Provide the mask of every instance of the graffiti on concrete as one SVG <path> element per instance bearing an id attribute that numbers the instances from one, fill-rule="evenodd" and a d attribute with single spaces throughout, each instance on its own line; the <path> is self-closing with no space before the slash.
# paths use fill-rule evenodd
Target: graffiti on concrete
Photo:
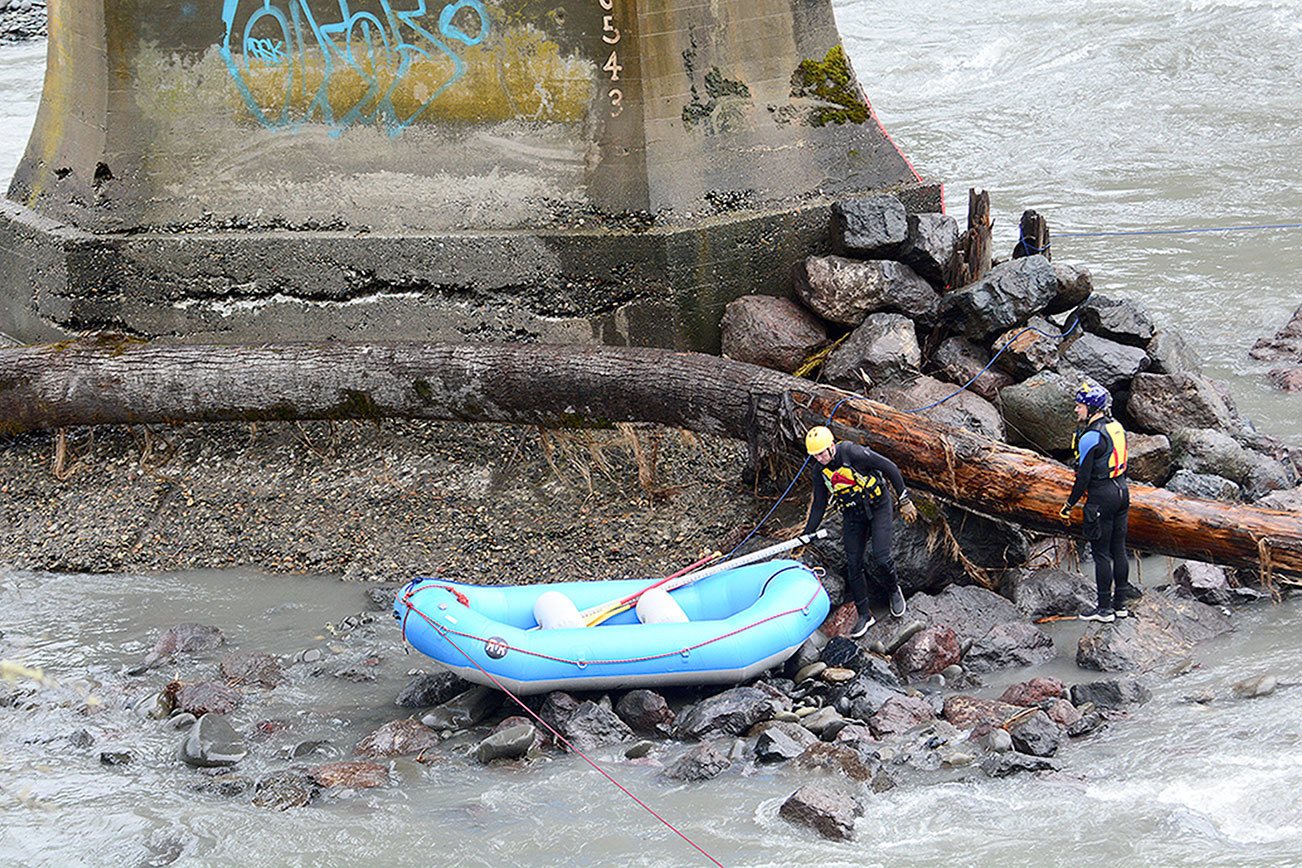
<path id="1" fill-rule="evenodd" d="M 338 0 L 328 16 L 313 12 L 309 0 L 224 0 L 222 16 L 226 31 L 220 52 L 247 108 L 258 122 L 271 129 L 292 129 L 309 122 L 325 123 L 335 137 L 356 124 L 377 124 L 396 138 L 465 74 L 466 64 L 454 49 L 481 44 L 491 31 L 488 13 L 480 0 L 450 0 L 435 15 L 425 0 L 374 0 L 350 5 L 349 0 Z M 400 101 L 393 97 L 401 88 L 403 94 L 420 93 L 420 99 Z M 353 5 L 369 8 L 354 12 Z"/>

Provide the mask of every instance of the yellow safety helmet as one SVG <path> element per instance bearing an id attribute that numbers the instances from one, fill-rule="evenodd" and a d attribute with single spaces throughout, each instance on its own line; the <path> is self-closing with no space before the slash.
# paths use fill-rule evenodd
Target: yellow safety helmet
<path id="1" fill-rule="evenodd" d="M 822 452 L 833 445 L 834 439 L 832 432 L 826 426 L 815 426 L 808 431 L 805 438 L 805 442 L 807 453 L 812 456 Z"/>

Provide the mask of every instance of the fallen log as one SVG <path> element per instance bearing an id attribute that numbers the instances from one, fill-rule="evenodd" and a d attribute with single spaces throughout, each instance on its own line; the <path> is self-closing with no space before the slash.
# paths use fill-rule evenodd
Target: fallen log
<path id="1" fill-rule="evenodd" d="M 1055 517 L 1074 480 L 1069 468 L 1039 455 L 916 415 L 771 370 L 701 354 L 639 348 L 505 344 L 454 345 L 392 344 L 165 345 L 102 338 L 0 351 L 0 435 L 83 425 L 306 419 L 372 419 L 395 417 L 597 428 L 623 421 L 644 421 L 747 440 L 757 452 L 798 451 L 804 429 L 829 418 L 839 437 L 866 444 L 897 461 L 911 485 L 936 493 L 974 511 L 1051 533 L 1079 532 L 1079 522 L 1067 529 Z M 1195 498 L 1133 484 L 1129 543 L 1143 551 L 1302 575 L 1302 515 Z"/>

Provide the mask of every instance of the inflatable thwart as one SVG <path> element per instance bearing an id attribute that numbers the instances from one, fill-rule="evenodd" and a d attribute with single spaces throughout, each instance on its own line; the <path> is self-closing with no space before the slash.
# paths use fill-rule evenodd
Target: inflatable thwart
<path id="1" fill-rule="evenodd" d="M 795 560 L 775 560 L 727 569 L 674 591 L 642 594 L 636 610 L 627 610 L 594 627 L 583 626 L 579 611 L 636 593 L 647 586 L 647 580 L 588 581 L 528 586 L 482 586 L 430 578 L 416 578 L 399 591 L 393 608 L 406 642 L 466 680 L 527 695 L 555 690 L 596 690 L 745 681 L 788 659 L 825 619 L 830 608 L 827 594 L 814 571 Z"/>

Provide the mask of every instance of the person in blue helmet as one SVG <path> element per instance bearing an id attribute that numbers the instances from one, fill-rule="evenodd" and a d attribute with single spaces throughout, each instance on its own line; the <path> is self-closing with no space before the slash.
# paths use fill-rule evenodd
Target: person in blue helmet
<path id="1" fill-rule="evenodd" d="M 1110 395 L 1104 387 L 1088 380 L 1081 384 L 1074 396 L 1076 417 L 1081 424 L 1074 438 L 1076 479 L 1068 499 L 1059 514 L 1063 522 L 1070 523 L 1072 510 L 1083 495 L 1087 497 L 1083 512 L 1082 533 L 1091 546 L 1095 569 L 1097 606 L 1079 615 L 1082 620 L 1109 622 L 1128 615 L 1127 602 L 1142 595 L 1128 581 L 1128 564 L 1126 545 L 1130 499 L 1126 477 L 1127 447 L 1125 431 L 1108 413 Z"/>
<path id="2" fill-rule="evenodd" d="M 806 434 L 806 450 L 821 466 L 821 482 L 814 481 L 812 502 L 803 534 L 809 535 L 819 528 L 829 503 L 843 512 L 843 540 L 847 566 L 847 590 L 856 606 L 858 617 L 849 638 L 861 638 L 876 621 L 869 607 L 867 578 L 865 572 L 865 555 L 871 545 L 871 564 L 880 588 L 889 596 L 891 616 L 898 618 L 906 612 L 906 601 L 900 586 L 893 558 L 893 508 L 886 482 L 895 489 L 902 517 L 910 524 L 917 519 L 917 512 L 897 465 L 888 458 L 856 443 L 836 442 L 830 428 L 815 425 Z"/>

